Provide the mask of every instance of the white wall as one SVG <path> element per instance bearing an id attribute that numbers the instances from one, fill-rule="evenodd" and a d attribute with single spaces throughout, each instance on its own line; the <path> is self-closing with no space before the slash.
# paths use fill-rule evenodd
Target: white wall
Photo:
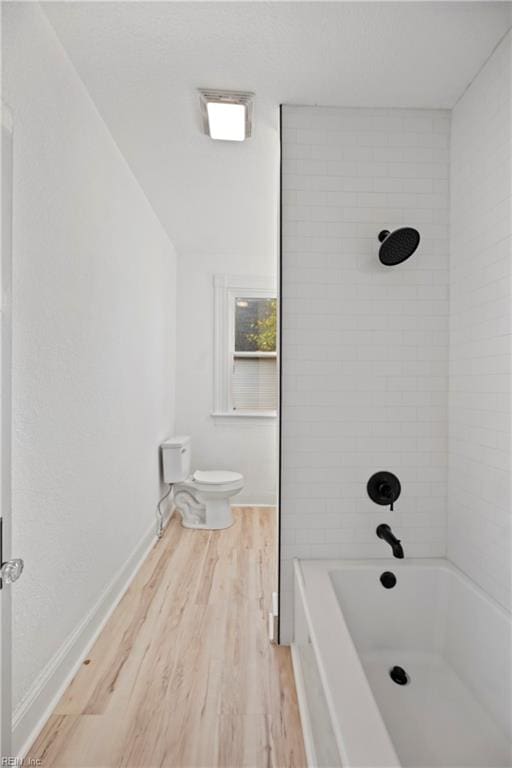
<path id="1" fill-rule="evenodd" d="M 14 112 L 14 293 L 13 370 L 14 416 L 13 476 L 13 552 L 25 559 L 26 569 L 21 581 L 14 586 L 14 703 L 21 718 L 15 748 L 26 738 L 44 706 L 32 697 L 56 680 L 53 663 L 62 658 L 63 648 L 109 586 L 132 555 L 148 538 L 160 492 L 158 450 L 161 439 L 174 430 L 175 287 L 175 252 L 39 6 L 33 3 L 3 4 L 3 96 Z"/>
<path id="2" fill-rule="evenodd" d="M 444 555 L 446 514 L 448 327 L 448 175 L 449 113 L 442 111 L 377 109 L 304 108 L 285 107 L 283 115 L 283 356 L 282 641 L 291 639 L 291 558 L 388 557 L 390 548 L 376 537 L 375 528 L 379 522 L 389 522 L 401 540 L 407 556 Z M 379 264 L 377 233 L 405 225 L 417 227 L 423 237 L 418 250 L 406 264 L 392 268 Z M 374 472 L 385 469 L 397 473 L 403 491 L 394 511 L 375 505 L 366 494 L 366 482 Z"/>
<path id="3" fill-rule="evenodd" d="M 203 187 L 195 212 L 190 212 L 191 225 L 188 234 L 182 234 L 183 249 L 180 253 L 178 305 L 177 390 L 176 410 L 177 430 L 193 437 L 193 468 L 234 470 L 244 474 L 245 484 L 243 490 L 232 503 L 271 504 L 276 503 L 277 466 L 276 421 L 238 418 L 213 419 L 213 341 L 214 337 L 213 276 L 219 274 L 276 276 L 277 271 L 279 171 L 278 108 L 273 107 L 257 118 L 253 137 L 242 145 L 203 138 L 205 170 Z M 206 206 L 205 197 L 211 201 Z"/>
<path id="4" fill-rule="evenodd" d="M 511 37 L 510 32 L 455 106 L 453 113 L 451 149 L 451 254 L 450 277 L 451 306 L 450 347 L 450 466 L 448 532 L 448 556 L 504 606 L 510 607 L 511 577 L 510 554 L 510 521 L 511 509 L 510 486 L 510 425 L 511 239 L 512 202 L 511 194 L 512 78 Z"/>

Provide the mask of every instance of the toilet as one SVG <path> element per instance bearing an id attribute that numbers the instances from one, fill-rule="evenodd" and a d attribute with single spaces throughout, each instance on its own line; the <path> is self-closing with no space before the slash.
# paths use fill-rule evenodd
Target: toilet
<path id="1" fill-rule="evenodd" d="M 179 436 L 167 439 L 161 446 L 164 482 L 173 485 L 175 506 L 181 515 L 183 526 L 189 528 L 216 530 L 226 528 L 232 525 L 234 520 L 229 500 L 243 489 L 243 476 L 239 473 L 220 470 L 207 471 L 197 470 L 191 474 L 191 441 L 189 436 Z"/>

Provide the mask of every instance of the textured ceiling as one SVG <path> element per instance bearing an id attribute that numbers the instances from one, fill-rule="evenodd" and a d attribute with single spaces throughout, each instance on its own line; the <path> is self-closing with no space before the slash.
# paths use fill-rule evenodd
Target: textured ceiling
<path id="1" fill-rule="evenodd" d="M 224 160 L 243 150 L 221 147 L 201 135 L 196 88 L 200 86 L 256 91 L 256 136 L 244 145 L 245 159 L 252 155 L 254 164 L 277 123 L 278 103 L 410 107 L 452 107 L 510 25 L 511 3 L 501 2 L 295 2 L 50 2 L 42 6 L 119 145 L 159 215 L 179 247 L 188 247 L 180 229 L 180 221 L 200 204 L 203 181 L 211 198 L 213 174 L 218 174 L 219 162 L 228 178 L 237 171 Z"/>

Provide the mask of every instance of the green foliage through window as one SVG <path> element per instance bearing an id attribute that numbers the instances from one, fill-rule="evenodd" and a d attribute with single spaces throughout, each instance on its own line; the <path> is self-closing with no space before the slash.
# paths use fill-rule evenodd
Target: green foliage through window
<path id="1" fill-rule="evenodd" d="M 277 322 L 277 300 L 260 298 L 237 298 L 235 304 L 235 351 L 242 352 L 258 351 L 263 352 L 276 352 Z"/>

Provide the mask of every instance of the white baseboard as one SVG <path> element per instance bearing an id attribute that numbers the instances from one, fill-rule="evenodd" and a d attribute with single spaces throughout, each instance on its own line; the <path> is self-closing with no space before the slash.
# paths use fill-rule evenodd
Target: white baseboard
<path id="1" fill-rule="evenodd" d="M 277 504 L 275 503 L 232 503 L 231 506 L 235 508 L 249 508 L 253 507 L 266 508 L 276 508 Z"/>
<path id="2" fill-rule="evenodd" d="M 79 625 L 75 628 L 36 679 L 31 688 L 21 701 L 13 714 L 12 754 L 24 759 L 30 747 L 38 736 L 66 688 L 72 680 L 89 651 L 138 571 L 156 540 L 154 521 L 135 549 L 104 590 L 95 604 Z M 166 518 L 166 522 L 171 517 L 170 513 Z"/>

